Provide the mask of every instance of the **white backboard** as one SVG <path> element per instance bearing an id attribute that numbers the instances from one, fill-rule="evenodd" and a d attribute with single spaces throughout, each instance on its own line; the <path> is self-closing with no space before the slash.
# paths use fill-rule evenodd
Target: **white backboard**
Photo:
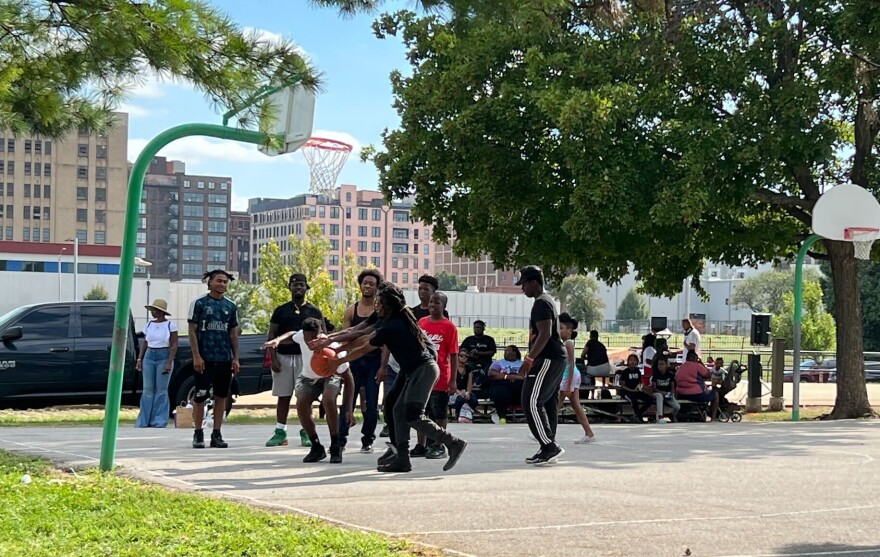
<path id="1" fill-rule="evenodd" d="M 272 133 L 284 136 L 284 146 L 280 149 L 274 149 L 263 146 L 258 147 L 261 153 L 271 156 L 294 152 L 307 142 L 312 135 L 316 98 L 314 93 L 297 85 L 278 92 L 271 96 L 268 100 L 274 107 L 277 120 Z"/>
<path id="2" fill-rule="evenodd" d="M 830 189 L 818 199 L 813 209 L 812 228 L 814 233 L 828 239 L 837 240 L 846 240 L 844 231 L 848 228 L 880 228 L 880 203 L 870 191 L 854 184 L 840 184 Z"/>

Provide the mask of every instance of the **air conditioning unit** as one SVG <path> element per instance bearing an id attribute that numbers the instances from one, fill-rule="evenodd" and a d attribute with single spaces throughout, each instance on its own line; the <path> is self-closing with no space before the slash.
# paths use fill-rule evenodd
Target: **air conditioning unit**
<path id="1" fill-rule="evenodd" d="M 708 277 L 711 279 L 717 279 L 721 277 L 721 273 L 720 269 L 716 268 L 710 268 L 708 272 Z"/>

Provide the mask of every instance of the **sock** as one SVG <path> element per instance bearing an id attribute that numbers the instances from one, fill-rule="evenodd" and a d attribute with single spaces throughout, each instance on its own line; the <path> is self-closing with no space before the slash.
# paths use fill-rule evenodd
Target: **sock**
<path id="1" fill-rule="evenodd" d="M 275 430 L 276 429 L 284 430 L 286 433 L 287 429 L 287 424 L 276 422 Z"/>

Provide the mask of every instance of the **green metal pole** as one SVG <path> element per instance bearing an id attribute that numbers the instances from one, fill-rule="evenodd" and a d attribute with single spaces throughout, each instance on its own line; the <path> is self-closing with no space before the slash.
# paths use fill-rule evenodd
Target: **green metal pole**
<path id="1" fill-rule="evenodd" d="M 801 328 L 803 293 L 803 268 L 804 260 L 808 251 L 816 241 L 820 240 L 821 236 L 812 233 L 803 243 L 798 253 L 796 262 L 794 292 L 793 341 L 793 384 L 792 421 L 799 421 L 799 413 L 800 356 L 801 334 Z"/>
<path id="2" fill-rule="evenodd" d="M 100 461 L 100 470 L 109 472 L 114 466 L 125 359 L 127 335 L 129 331 L 130 305 L 140 204 L 145 176 L 153 157 L 165 146 L 178 139 L 190 136 L 205 136 L 256 144 L 264 143 L 268 138 L 263 132 L 243 130 L 212 124 L 193 123 L 180 125 L 164 131 L 151 140 L 137 158 L 130 177 L 127 202 L 112 342 Z"/>

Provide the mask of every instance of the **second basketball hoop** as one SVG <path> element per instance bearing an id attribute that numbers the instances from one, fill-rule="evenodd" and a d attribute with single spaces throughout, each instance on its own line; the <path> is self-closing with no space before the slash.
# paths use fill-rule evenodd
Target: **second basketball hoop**
<path id="1" fill-rule="evenodd" d="M 309 166 L 311 178 L 310 188 L 313 193 L 320 194 L 333 198 L 336 192 L 335 185 L 340 172 L 352 151 L 353 147 L 346 143 L 332 139 L 312 137 L 300 148 Z"/>

